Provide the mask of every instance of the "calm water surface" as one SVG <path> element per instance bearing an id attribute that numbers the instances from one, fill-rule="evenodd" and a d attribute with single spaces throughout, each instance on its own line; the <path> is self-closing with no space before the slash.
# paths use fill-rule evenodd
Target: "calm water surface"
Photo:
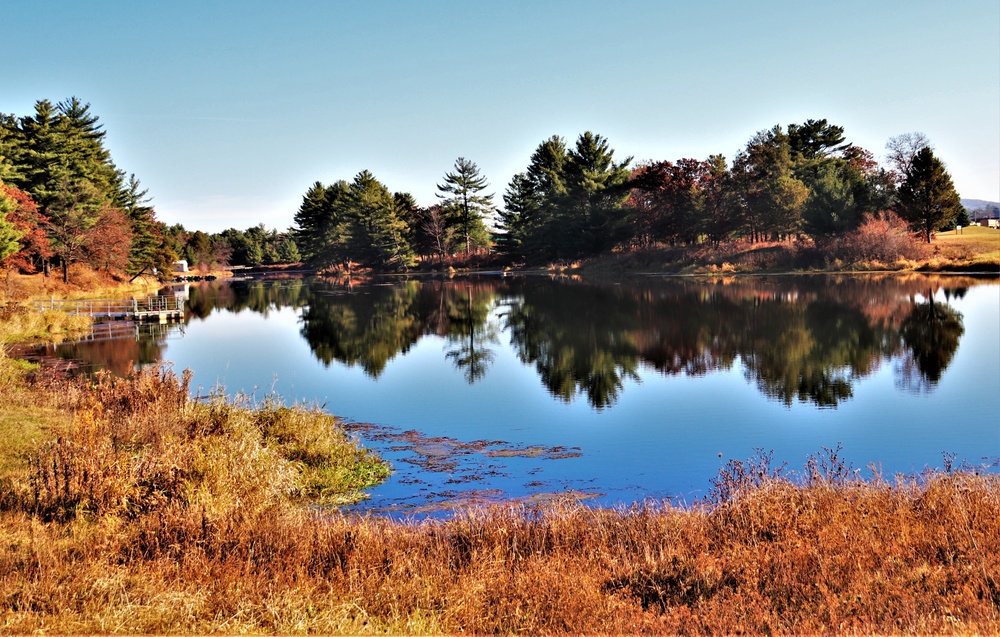
<path id="1" fill-rule="evenodd" d="M 756 449 L 773 450 L 775 461 L 799 470 L 810 454 L 842 444 L 844 456 L 859 470 L 873 463 L 889 474 L 943 466 L 943 453 L 979 466 L 1000 457 L 1000 284 L 994 279 L 936 276 L 843 277 L 825 276 L 747 277 L 726 279 L 648 278 L 611 285 L 535 277 L 482 276 L 465 279 L 419 279 L 348 285 L 302 279 L 191 285 L 186 324 L 146 334 L 63 346 L 57 352 L 124 372 L 131 361 L 172 363 L 177 370 L 191 368 L 202 394 L 218 388 L 262 396 L 274 390 L 288 401 L 315 403 L 348 420 L 365 445 L 379 450 L 396 468 L 392 479 L 372 491 L 365 509 L 408 514 L 502 499 L 538 500 L 567 492 L 606 505 L 665 498 L 693 501 L 706 495 L 723 460 L 749 458 Z"/>

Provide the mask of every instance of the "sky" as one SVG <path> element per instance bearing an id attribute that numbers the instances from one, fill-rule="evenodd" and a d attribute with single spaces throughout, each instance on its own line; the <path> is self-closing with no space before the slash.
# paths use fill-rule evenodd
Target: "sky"
<path id="1" fill-rule="evenodd" d="M 368 169 L 393 192 L 410 192 L 422 206 L 436 202 L 437 187 L 459 156 L 475 161 L 499 204 L 512 175 L 526 169 L 533 150 L 555 134 L 572 144 L 586 130 L 606 136 L 618 159 L 669 160 L 720 153 L 731 159 L 758 130 L 823 118 L 845 128 L 846 139 L 883 158 L 889 137 L 918 130 L 927 136 L 963 198 L 1000 201 L 1000 1 L 845 0 L 835 3 L 793 1 L 550 0 L 408 1 L 264 1 L 9 0 L 4 3 L 0 69 L 0 112 L 26 116 L 40 98 L 55 102 L 74 96 L 89 104 L 107 131 L 106 144 L 119 168 L 140 178 L 162 222 L 210 232 L 258 225 L 283 230 L 291 226 L 304 192 L 316 181 L 328 184 Z"/>

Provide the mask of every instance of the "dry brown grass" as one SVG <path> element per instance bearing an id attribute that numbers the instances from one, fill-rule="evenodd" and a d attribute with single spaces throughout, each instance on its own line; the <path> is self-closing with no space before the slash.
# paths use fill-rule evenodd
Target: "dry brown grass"
<path id="1" fill-rule="evenodd" d="M 405 523 L 343 515 L 334 508 L 304 505 L 324 496 L 308 470 L 331 458 L 345 466 L 365 455 L 352 446 L 330 455 L 330 436 L 344 440 L 330 425 L 272 403 L 249 410 L 217 400 L 205 405 L 187 400 L 185 382 L 161 371 L 123 379 L 104 379 L 92 387 L 55 382 L 43 403 L 73 405 L 75 416 L 60 438 L 37 446 L 30 456 L 31 472 L 6 480 L 0 493 L 0 632 L 200 633 L 580 633 L 995 633 L 1000 625 L 1000 477 L 962 470 L 910 478 L 861 480 L 830 450 L 812 459 L 796 481 L 770 469 L 768 456 L 728 464 L 717 479 L 709 502 L 687 507 L 657 504 L 618 510 L 594 509 L 570 501 L 534 508 L 514 505 L 464 512 L 451 519 Z"/>
<path id="2" fill-rule="evenodd" d="M 81 264 L 72 264 L 69 269 L 69 281 L 64 283 L 60 272 L 53 272 L 48 278 L 41 274 L 24 275 L 11 270 L 0 271 L 0 303 L 11 302 L 22 302 L 29 299 L 45 299 L 53 297 L 60 299 L 95 298 L 128 298 L 134 296 L 146 296 L 158 289 L 160 284 L 155 278 L 147 276 L 140 277 L 132 282 L 97 271 Z"/>
<path id="3" fill-rule="evenodd" d="M 948 267 L 964 269 L 974 269 L 1000 265 L 1000 230 L 978 226 L 964 228 L 960 233 L 953 231 L 937 233 L 932 243 L 933 255 L 929 262 L 929 266 Z"/>
<path id="4" fill-rule="evenodd" d="M 18 512 L 6 513 L 0 526 L 5 552 L 0 561 L 0 591 L 4 604 L 0 618 L 4 632 L 291 632 L 654 633 L 993 633 L 1000 629 L 998 486 L 995 478 L 960 473 L 899 482 L 800 486 L 771 480 L 714 509 L 641 508 L 612 511 L 567 504 L 538 509 L 503 507 L 461 515 L 453 520 L 412 524 L 290 511 L 246 522 L 232 520 L 207 522 L 201 514 L 172 505 L 125 524 L 116 518 L 56 525 Z"/>
<path id="5" fill-rule="evenodd" d="M 657 246 L 622 250 L 592 258 L 578 265 L 578 270 L 591 275 L 613 275 L 637 272 L 656 272 L 690 274 L 714 274 L 807 271 L 977 271 L 1000 272 L 1000 231 L 976 226 L 964 229 L 958 236 L 954 231 L 938 233 L 930 246 L 919 241 L 887 218 L 876 218 L 850 234 L 816 244 L 805 238 L 797 241 L 763 242 L 731 241 L 714 246 L 707 244 L 692 246 Z"/>

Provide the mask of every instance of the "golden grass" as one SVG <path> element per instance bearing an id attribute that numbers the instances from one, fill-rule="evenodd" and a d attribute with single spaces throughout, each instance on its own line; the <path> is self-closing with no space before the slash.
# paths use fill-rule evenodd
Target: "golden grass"
<path id="1" fill-rule="evenodd" d="M 0 345 L 28 342 L 56 342 L 88 332 L 92 324 L 92 318 L 82 315 L 71 315 L 64 312 L 51 310 L 40 312 L 18 305 L 0 309 Z"/>
<path id="2" fill-rule="evenodd" d="M 707 502 L 686 508 L 660 504 L 608 511 L 566 501 L 537 507 L 513 505 L 464 512 L 450 519 L 406 523 L 348 516 L 318 502 L 334 503 L 379 477 L 379 464 L 348 441 L 328 416 L 281 405 L 272 398 L 235 404 L 217 398 L 203 404 L 186 399 L 186 381 L 161 370 L 87 384 L 56 379 L 0 395 L 0 410 L 15 397 L 73 411 L 71 423 L 51 426 L 60 437 L 34 446 L 26 461 L 32 470 L 10 473 L 0 487 L 0 632 L 201 633 L 741 633 L 996 633 L 1000 626 L 1000 477 L 967 471 L 933 473 L 915 478 L 859 480 L 831 451 L 811 459 L 798 482 L 770 471 L 767 457 L 725 465 Z M 331 480 L 335 464 L 348 479 Z"/>
<path id="3" fill-rule="evenodd" d="M 41 274 L 24 275 L 11 270 L 0 271 L 0 304 L 7 302 L 22 302 L 29 299 L 45 299 L 53 297 L 60 299 L 101 298 L 120 298 L 143 297 L 156 292 L 162 285 L 152 276 L 142 276 L 131 282 L 92 269 L 82 264 L 72 264 L 69 269 L 69 281 L 64 283 L 60 272 L 53 272 L 48 278 Z"/>
<path id="4" fill-rule="evenodd" d="M 197 513 L 170 506 L 126 524 L 116 518 L 53 524 L 16 512 L 4 514 L 0 527 L 6 554 L 0 558 L 1 625 L 7 633 L 46 630 L 61 632 L 448 633 L 872 633 L 993 633 L 1000 629 L 997 534 L 998 488 L 996 479 L 967 474 L 939 475 L 897 483 L 797 486 L 778 481 L 762 484 L 739 499 L 714 509 L 639 508 L 627 510 L 602 510 L 567 504 L 537 509 L 510 506 L 463 514 L 451 520 L 408 524 L 288 511 L 247 522 L 207 521 Z"/>
<path id="5" fill-rule="evenodd" d="M 770 242 L 731 241 L 714 246 L 707 244 L 688 246 L 655 246 L 618 251 L 594 257 L 574 266 L 576 270 L 592 275 L 616 275 L 637 272 L 667 272 L 683 274 L 720 274 L 801 271 L 977 271 L 1000 272 L 1000 230 L 973 226 L 956 235 L 954 231 L 938 233 L 930 246 L 914 240 L 903 252 L 904 256 L 885 259 L 844 259 L 842 253 L 844 246 L 836 244 L 817 246 L 810 240 Z M 848 240 L 842 236 L 841 244 Z"/>
<path id="6" fill-rule="evenodd" d="M 970 266 L 977 266 L 996 265 L 1000 264 L 1000 229 L 972 226 L 963 229 L 960 233 L 953 231 L 937 233 L 932 243 L 935 253 L 931 260 L 932 265 L 936 262 L 942 262 L 955 265 Z"/>

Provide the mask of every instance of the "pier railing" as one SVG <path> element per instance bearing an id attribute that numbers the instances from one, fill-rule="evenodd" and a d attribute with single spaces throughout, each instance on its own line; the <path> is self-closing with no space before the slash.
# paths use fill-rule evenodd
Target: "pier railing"
<path id="1" fill-rule="evenodd" d="M 158 314 L 178 314 L 183 315 L 184 307 L 184 298 L 176 296 L 151 296 L 143 300 L 137 299 L 114 299 L 48 300 L 34 301 L 33 305 L 37 311 L 57 310 L 72 314 L 84 314 L 97 318 L 105 317 L 110 318 L 142 318 L 149 315 Z"/>

